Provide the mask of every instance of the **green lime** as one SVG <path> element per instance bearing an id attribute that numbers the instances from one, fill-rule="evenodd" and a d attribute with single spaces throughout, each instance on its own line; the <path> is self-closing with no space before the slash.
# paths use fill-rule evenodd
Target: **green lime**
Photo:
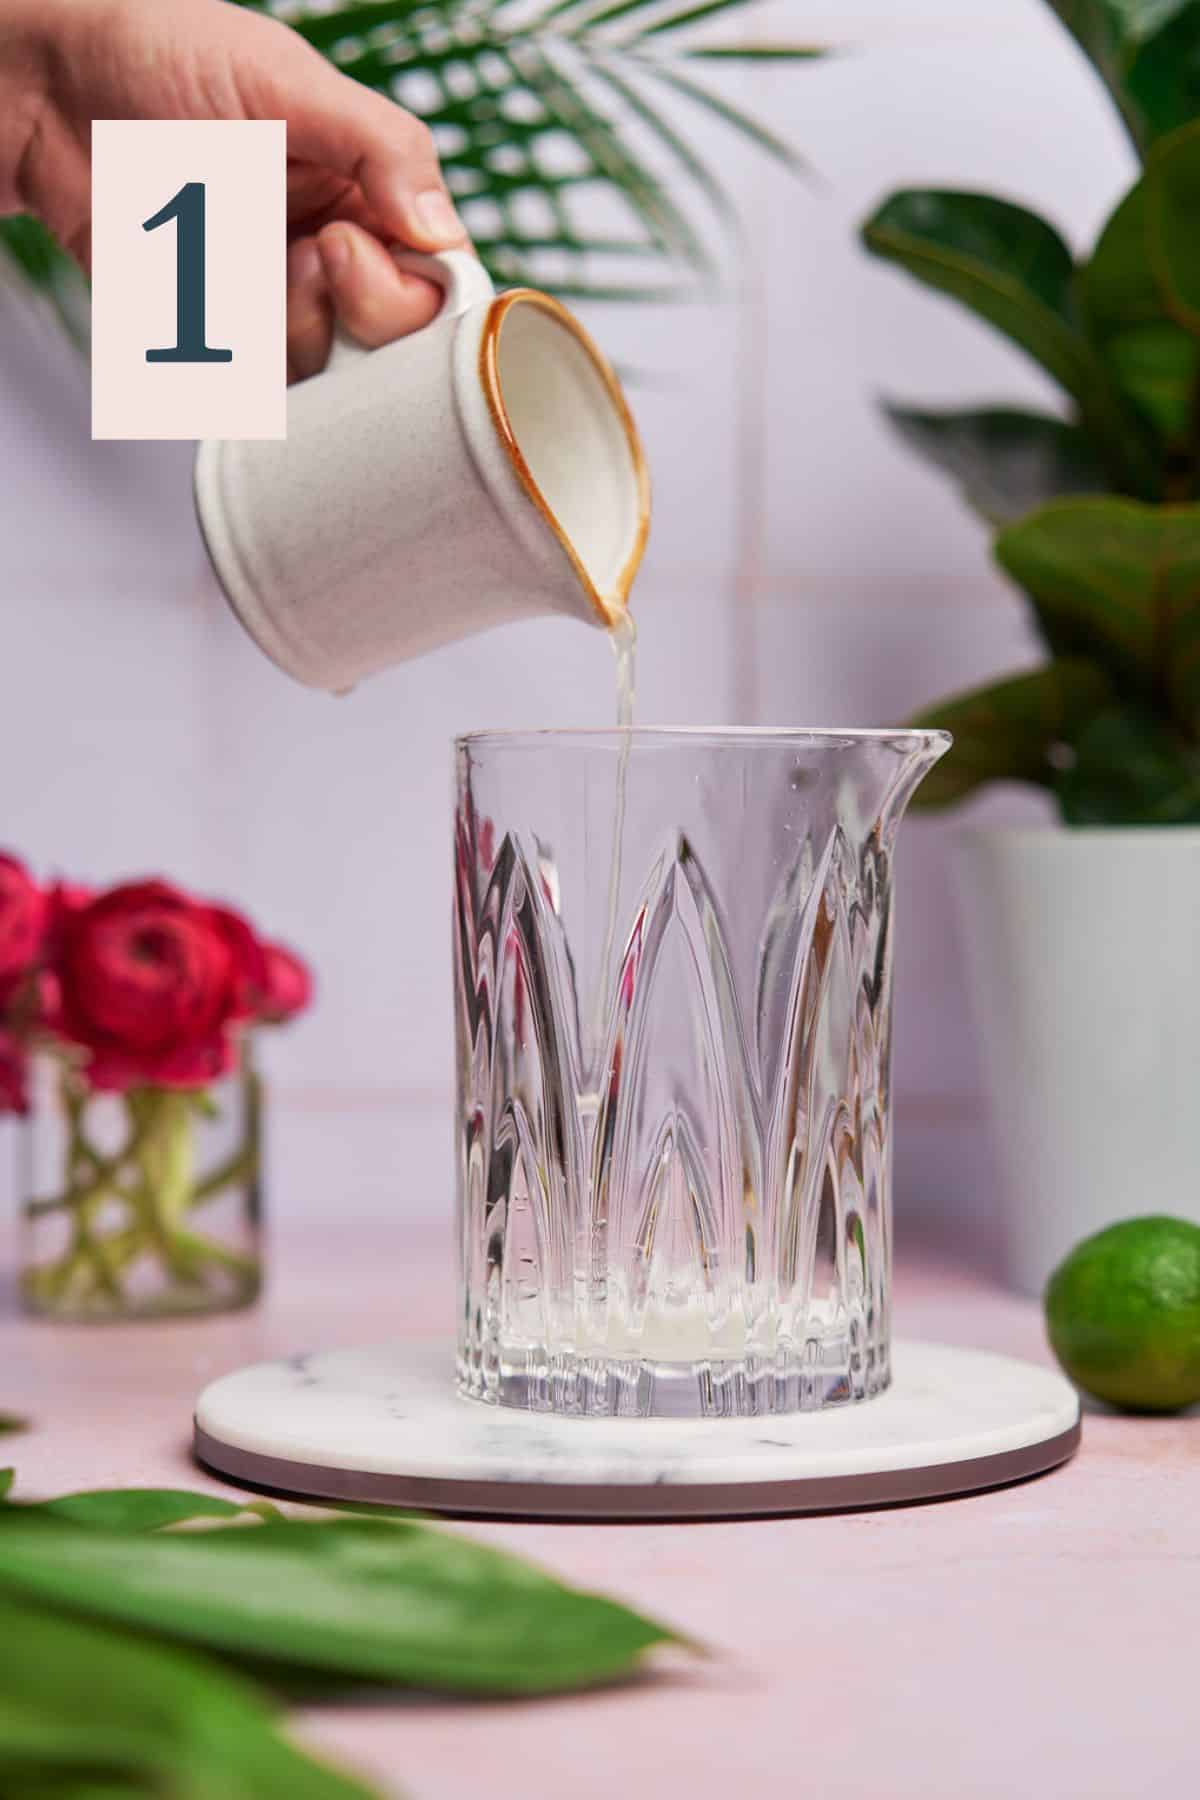
<path id="1" fill-rule="evenodd" d="M 1045 1294 L 1045 1313 L 1050 1344 L 1069 1378 L 1093 1396 L 1130 1411 L 1171 1412 L 1200 1401 L 1200 1226 L 1169 1216 L 1146 1216 L 1117 1223 L 1080 1243 L 1051 1275 Z"/>

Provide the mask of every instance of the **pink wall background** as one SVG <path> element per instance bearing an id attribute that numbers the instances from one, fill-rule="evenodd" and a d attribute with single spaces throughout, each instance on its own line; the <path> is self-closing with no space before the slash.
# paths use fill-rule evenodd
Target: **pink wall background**
<path id="1" fill-rule="evenodd" d="M 899 8 L 893 0 L 783 1 L 759 14 L 755 34 L 857 44 L 856 52 L 799 72 L 763 68 L 736 77 L 738 97 L 810 155 L 818 178 L 797 184 L 714 125 L 703 128 L 746 217 L 746 250 L 726 301 L 672 310 L 594 310 L 587 321 L 617 360 L 655 374 L 633 392 L 657 487 L 652 547 L 639 592 L 639 718 L 648 723 L 888 724 L 945 691 L 1032 659 L 1020 599 L 989 566 L 984 534 L 947 486 L 893 443 L 875 408 L 881 392 L 923 401 L 1056 401 L 1035 370 L 964 316 L 864 257 L 854 227 L 891 185 L 986 186 L 1039 207 L 1083 246 L 1132 174 L 1122 137 L 1087 69 L 1038 0 L 932 0 Z M 609 722 L 612 666 L 602 641 L 566 622 L 518 626 L 395 671 L 339 702 L 291 686 L 242 636 L 206 577 L 191 514 L 187 447 L 90 443 L 87 375 L 48 322 L 14 291 L 0 293 L 0 837 L 38 865 L 100 878 L 155 869 L 239 901 L 312 954 L 324 982 L 320 1009 L 275 1045 L 274 1211 L 320 1202 L 434 1216 L 449 1211 L 450 1053 L 447 826 L 451 735 L 473 726 Z M 962 1224 L 986 1240 L 991 1206 L 983 1107 L 949 892 L 950 824 L 910 823 L 901 858 L 896 1061 L 899 1226 Z M 0 1127 L 0 1194 L 10 1180 L 9 1133 Z M 997 796 L 988 811 L 1029 810 L 1025 799 Z"/>

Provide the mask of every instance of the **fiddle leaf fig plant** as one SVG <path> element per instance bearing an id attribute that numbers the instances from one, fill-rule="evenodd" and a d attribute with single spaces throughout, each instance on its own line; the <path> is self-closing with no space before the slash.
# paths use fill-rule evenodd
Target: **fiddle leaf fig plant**
<path id="1" fill-rule="evenodd" d="M 1200 0 L 1052 0 L 1053 9 L 1092 61 L 1116 104 L 1141 161 L 1140 175 L 1114 210 L 1088 256 L 1078 260 L 1054 225 L 1014 202 L 979 193 L 910 189 L 891 195 L 862 227 L 866 249 L 969 308 L 1034 360 L 1057 384 L 1064 404 L 1058 416 L 995 405 L 936 411 L 889 404 L 891 424 L 914 450 L 958 483 L 967 502 L 993 529 L 995 559 L 1026 593 L 1048 660 L 1043 668 L 933 706 L 919 723 L 953 730 L 957 743 L 916 799 L 924 807 L 954 804 L 991 780 L 1016 780 L 1049 789 L 1070 825 L 1200 824 Z"/>
<path id="2" fill-rule="evenodd" d="M 794 170 L 804 166 L 796 151 L 721 91 L 720 72 L 733 64 L 803 60 L 821 54 L 810 46 L 710 35 L 725 15 L 738 24 L 753 0 L 391 0 L 234 0 L 283 19 L 347 75 L 399 102 L 431 126 L 450 190 L 481 258 L 497 285 L 534 284 L 567 299 L 655 300 L 682 297 L 713 277 L 712 232 L 735 227 L 735 205 L 690 127 L 708 117 Z M 66 325 L 79 336 L 81 278 L 36 220 L 0 219 L 0 248 L 21 276 L 54 300 Z"/>
<path id="3" fill-rule="evenodd" d="M 1052 8 L 1095 65 L 1118 109 L 1136 148 L 1143 151 L 1157 138 L 1193 118 L 1200 102 L 1200 66 L 1196 60 L 1200 45 L 1200 13 L 1191 0 L 1050 0 Z"/>

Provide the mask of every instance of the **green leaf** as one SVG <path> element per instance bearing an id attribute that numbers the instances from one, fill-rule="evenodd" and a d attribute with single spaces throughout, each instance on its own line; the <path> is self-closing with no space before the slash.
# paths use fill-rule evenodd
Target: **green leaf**
<path id="1" fill-rule="evenodd" d="M 1196 424 L 1193 414 L 1197 384 L 1200 373 L 1200 342 L 1166 319 L 1156 322 L 1130 326 L 1109 342 L 1105 352 L 1119 387 L 1148 420 L 1167 446 L 1178 446 L 1184 455 L 1191 455 L 1188 443 Z"/>
<path id="2" fill-rule="evenodd" d="M 688 48 L 685 53 L 689 60 L 726 60 L 744 63 L 808 60 L 827 57 L 831 54 L 828 50 L 789 45 L 749 42 L 744 45 L 706 43 Z"/>
<path id="3" fill-rule="evenodd" d="M 590 161 L 592 176 L 619 192 L 634 211 L 644 231 L 663 256 L 693 270 L 704 270 L 708 263 L 707 252 L 691 220 L 646 164 L 613 128 L 609 118 L 559 66 L 554 54 L 545 46 L 527 44 L 513 50 L 495 48 L 495 53 L 511 73 L 513 89 L 524 89 L 537 98 L 551 126 L 571 138 Z M 524 191 L 533 191 L 538 185 L 527 176 Z M 470 225 L 470 206 L 466 206 L 466 222 Z"/>
<path id="4" fill-rule="evenodd" d="M 610 65 L 600 64 L 597 69 L 597 75 L 640 122 L 646 130 L 653 133 L 706 194 L 715 211 L 736 234 L 737 228 L 736 211 L 727 191 L 705 162 L 694 153 L 689 145 L 661 115 L 659 109 L 647 103 L 637 88 Z"/>
<path id="5" fill-rule="evenodd" d="M 16 1470 L 12 1467 L 0 1469 L 0 1500 L 6 1499 L 10 1493 L 14 1484 Z"/>
<path id="6" fill-rule="evenodd" d="M 1102 352 L 1123 392 L 1144 414 L 1167 445 L 1187 444 L 1194 429 L 1193 407 L 1200 362 L 1200 343 L 1170 316 L 1152 264 L 1146 180 L 1137 182 L 1111 215 L 1080 278 L 1080 300 L 1088 332 Z"/>
<path id="7" fill-rule="evenodd" d="M 1200 108 L 1200 10 L 1193 0 L 1174 0 L 1175 17 L 1144 42 L 1131 59 L 1124 81 L 1125 89 L 1142 122 L 1142 140 L 1148 143 L 1177 129 L 1195 117 Z"/>
<path id="8" fill-rule="evenodd" d="M 665 15 L 652 15 L 648 24 L 643 27 L 640 35 L 646 37 L 672 32 L 730 10 L 745 11 L 747 0 L 698 0 L 697 4 L 686 6 L 682 10 Z M 620 10 L 626 14 L 647 11 L 646 0 L 619 0 Z M 809 57 L 821 54 L 818 50 L 797 47 L 792 54 Z M 610 11 L 598 16 L 592 15 L 588 21 L 589 27 L 612 15 Z"/>
<path id="9" fill-rule="evenodd" d="M 17 215 L 0 220 L 0 263 L 6 258 L 24 277 L 33 288 L 49 300 L 67 334 L 79 348 L 85 347 L 89 338 L 88 286 L 79 268 L 60 248 L 52 235 L 34 217 Z"/>
<path id="10" fill-rule="evenodd" d="M 808 166 L 794 146 L 752 116 L 749 112 L 656 59 L 638 56 L 635 63 L 642 73 L 653 78 L 707 111 L 747 139 L 774 160 L 796 173 L 802 173 Z"/>
<path id="11" fill-rule="evenodd" d="M 1187 103 L 1192 84 L 1188 80 L 1189 48 L 1197 40 L 1197 10 L 1194 0 L 1049 0 L 1051 6 L 1100 73 L 1136 146 L 1144 150 L 1157 134 L 1174 128 L 1196 110 Z"/>
<path id="12" fill-rule="evenodd" d="M 29 1429 L 29 1420 L 16 1414 L 0 1413 L 0 1435 L 23 1432 Z"/>
<path id="13" fill-rule="evenodd" d="M 1080 329 L 1073 303 L 1074 266 L 1068 246 L 1045 220 L 1017 205 L 984 194 L 931 190 L 905 190 L 892 195 L 862 228 L 867 249 L 970 308 L 1038 362 L 1075 401 L 1108 467 L 1139 492 L 1154 492 L 1159 474 L 1145 434 L 1131 419 L 1102 360 Z"/>
<path id="14" fill-rule="evenodd" d="M 1111 689 L 1106 677 L 1090 663 L 1065 659 L 948 700 L 928 709 L 912 723 L 923 729 L 946 729 L 954 735 L 953 747 L 924 780 L 913 804 L 928 811 L 955 804 L 989 781 L 1007 780 L 1052 786 L 1057 778 L 1055 752 L 1073 740 L 1085 723 L 1110 701 Z"/>
<path id="15" fill-rule="evenodd" d="M 906 443 L 925 459 L 957 481 L 970 505 L 991 524 L 1005 524 L 1060 495 L 1106 491 L 1107 484 L 1088 437 L 1079 427 L 1054 418 L 1013 409 L 987 408 L 964 411 L 923 411 L 889 405 L 885 409 L 888 419 Z"/>
<path id="16" fill-rule="evenodd" d="M 896 262 L 931 285 L 955 296 L 996 324 L 1054 372 L 1061 368 L 1064 385 L 1076 376 L 1081 349 L 1071 314 L 1072 255 L 1053 226 L 1023 207 L 981 193 L 914 189 L 895 192 L 863 227 L 863 237 L 870 251 Z"/>
<path id="17" fill-rule="evenodd" d="M 1104 30 L 1121 44 L 1135 45 L 1145 41 L 1192 4 L 1195 0 L 1052 0 L 1055 9 L 1073 31 L 1096 34 Z"/>
<path id="18" fill-rule="evenodd" d="M 1029 593 L 1046 637 L 1056 654 L 1082 654 L 1102 666 L 1122 693 L 1141 699 L 1189 733 L 1200 727 L 1200 506 L 1146 506 L 1120 497 L 1071 499 L 1055 502 L 1002 531 L 995 542 L 999 564 Z"/>
<path id="19" fill-rule="evenodd" d="M 1197 241 L 1197 210 L 1200 206 L 1200 120 L 1174 133 L 1155 146 L 1147 162 L 1145 178 L 1145 223 L 1148 258 L 1166 310 L 1191 334 L 1200 335 L 1200 246 Z"/>
<path id="20" fill-rule="evenodd" d="M 112 1490 L 94 1490 L 63 1496 L 36 1505 L 37 1513 L 115 1531 L 152 1531 L 202 1518 L 230 1519 L 252 1515 L 280 1520 L 280 1510 L 267 1501 L 233 1501 L 217 1495 L 181 1490 L 128 1488 Z"/>
<path id="21" fill-rule="evenodd" d="M 665 125 L 654 89 L 666 83 L 697 107 L 715 113 L 766 152 L 799 167 L 795 152 L 753 117 L 680 73 L 709 47 L 692 39 L 692 27 L 744 12 L 752 0 L 696 0 L 671 9 L 658 0 L 552 0 L 541 6 L 522 0 L 379 0 L 329 6 L 322 0 L 300 0 L 286 12 L 290 23 L 349 76 L 420 110 L 440 136 L 441 161 L 468 230 L 482 238 L 485 264 L 499 284 L 525 282 L 564 296 L 676 299 L 703 290 L 713 265 L 707 226 L 728 231 L 717 169 L 705 155 L 703 138 L 684 121 Z M 597 282 L 589 263 L 625 235 L 646 272 L 609 285 Z M 726 60 L 808 60 L 818 53 L 811 45 L 724 45 L 712 49 Z M 624 211 L 629 232 L 591 227 L 593 199 L 603 189 L 609 213 Z M 570 139 L 576 166 L 562 174 L 562 147 Z M 642 124 L 655 138 L 653 159 L 643 156 Z M 546 225 L 528 229 L 521 218 L 541 213 Z M 430 80 L 439 97 L 428 102 Z"/>
<path id="22" fill-rule="evenodd" d="M 1075 746 L 1075 758 L 1059 777 L 1056 793 L 1065 822 L 1077 826 L 1159 826 L 1177 824 L 1200 824 L 1200 759 L 1195 748 L 1185 747 L 1161 721 L 1137 708 L 1113 708 L 1098 715 L 1086 726 Z"/>
<path id="23" fill-rule="evenodd" d="M 253 1688 L 195 1653 L 134 1638 L 120 1631 L 34 1607 L 0 1594 L 0 1635 L 8 1649 L 0 1664 L 0 1792 L 23 1799 L 57 1791 L 74 1796 L 119 1792 L 170 1796 L 172 1800 L 371 1800 L 367 1788 L 305 1757 L 277 1735 L 269 1710 Z"/>
<path id="24" fill-rule="evenodd" d="M 606 1598 L 572 1590 L 514 1557 L 413 1521 L 293 1520 L 240 1529 L 133 1537 L 46 1521 L 9 1520 L 0 1528 L 0 1589 L 255 1661 L 448 1691 L 512 1693 L 551 1692 L 609 1680 L 632 1673 L 645 1651 L 672 1638 L 667 1629 Z"/>
<path id="25" fill-rule="evenodd" d="M 36 286 L 47 288 L 51 285 L 58 268 L 56 242 L 38 221 L 30 216 L 17 214 L 0 220 L 0 243 L 9 256 L 25 273 Z"/>

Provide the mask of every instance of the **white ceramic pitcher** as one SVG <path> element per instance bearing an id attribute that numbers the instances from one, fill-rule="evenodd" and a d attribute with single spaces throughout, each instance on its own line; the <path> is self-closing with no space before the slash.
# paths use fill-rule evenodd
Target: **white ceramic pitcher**
<path id="1" fill-rule="evenodd" d="M 613 371 L 581 326 L 560 303 L 534 290 L 516 289 L 497 296 L 483 267 L 466 251 L 429 257 L 395 250 L 397 264 L 437 282 L 445 290 L 441 312 L 426 329 L 372 352 L 341 340 L 323 373 L 290 389 L 286 440 L 209 441 L 198 447 L 194 476 L 197 512 L 211 561 L 234 611 L 257 643 L 285 672 L 314 687 L 340 692 L 386 666 L 508 620 L 558 613 L 606 627 L 623 611 L 648 532 L 649 483 L 637 433 Z"/>

